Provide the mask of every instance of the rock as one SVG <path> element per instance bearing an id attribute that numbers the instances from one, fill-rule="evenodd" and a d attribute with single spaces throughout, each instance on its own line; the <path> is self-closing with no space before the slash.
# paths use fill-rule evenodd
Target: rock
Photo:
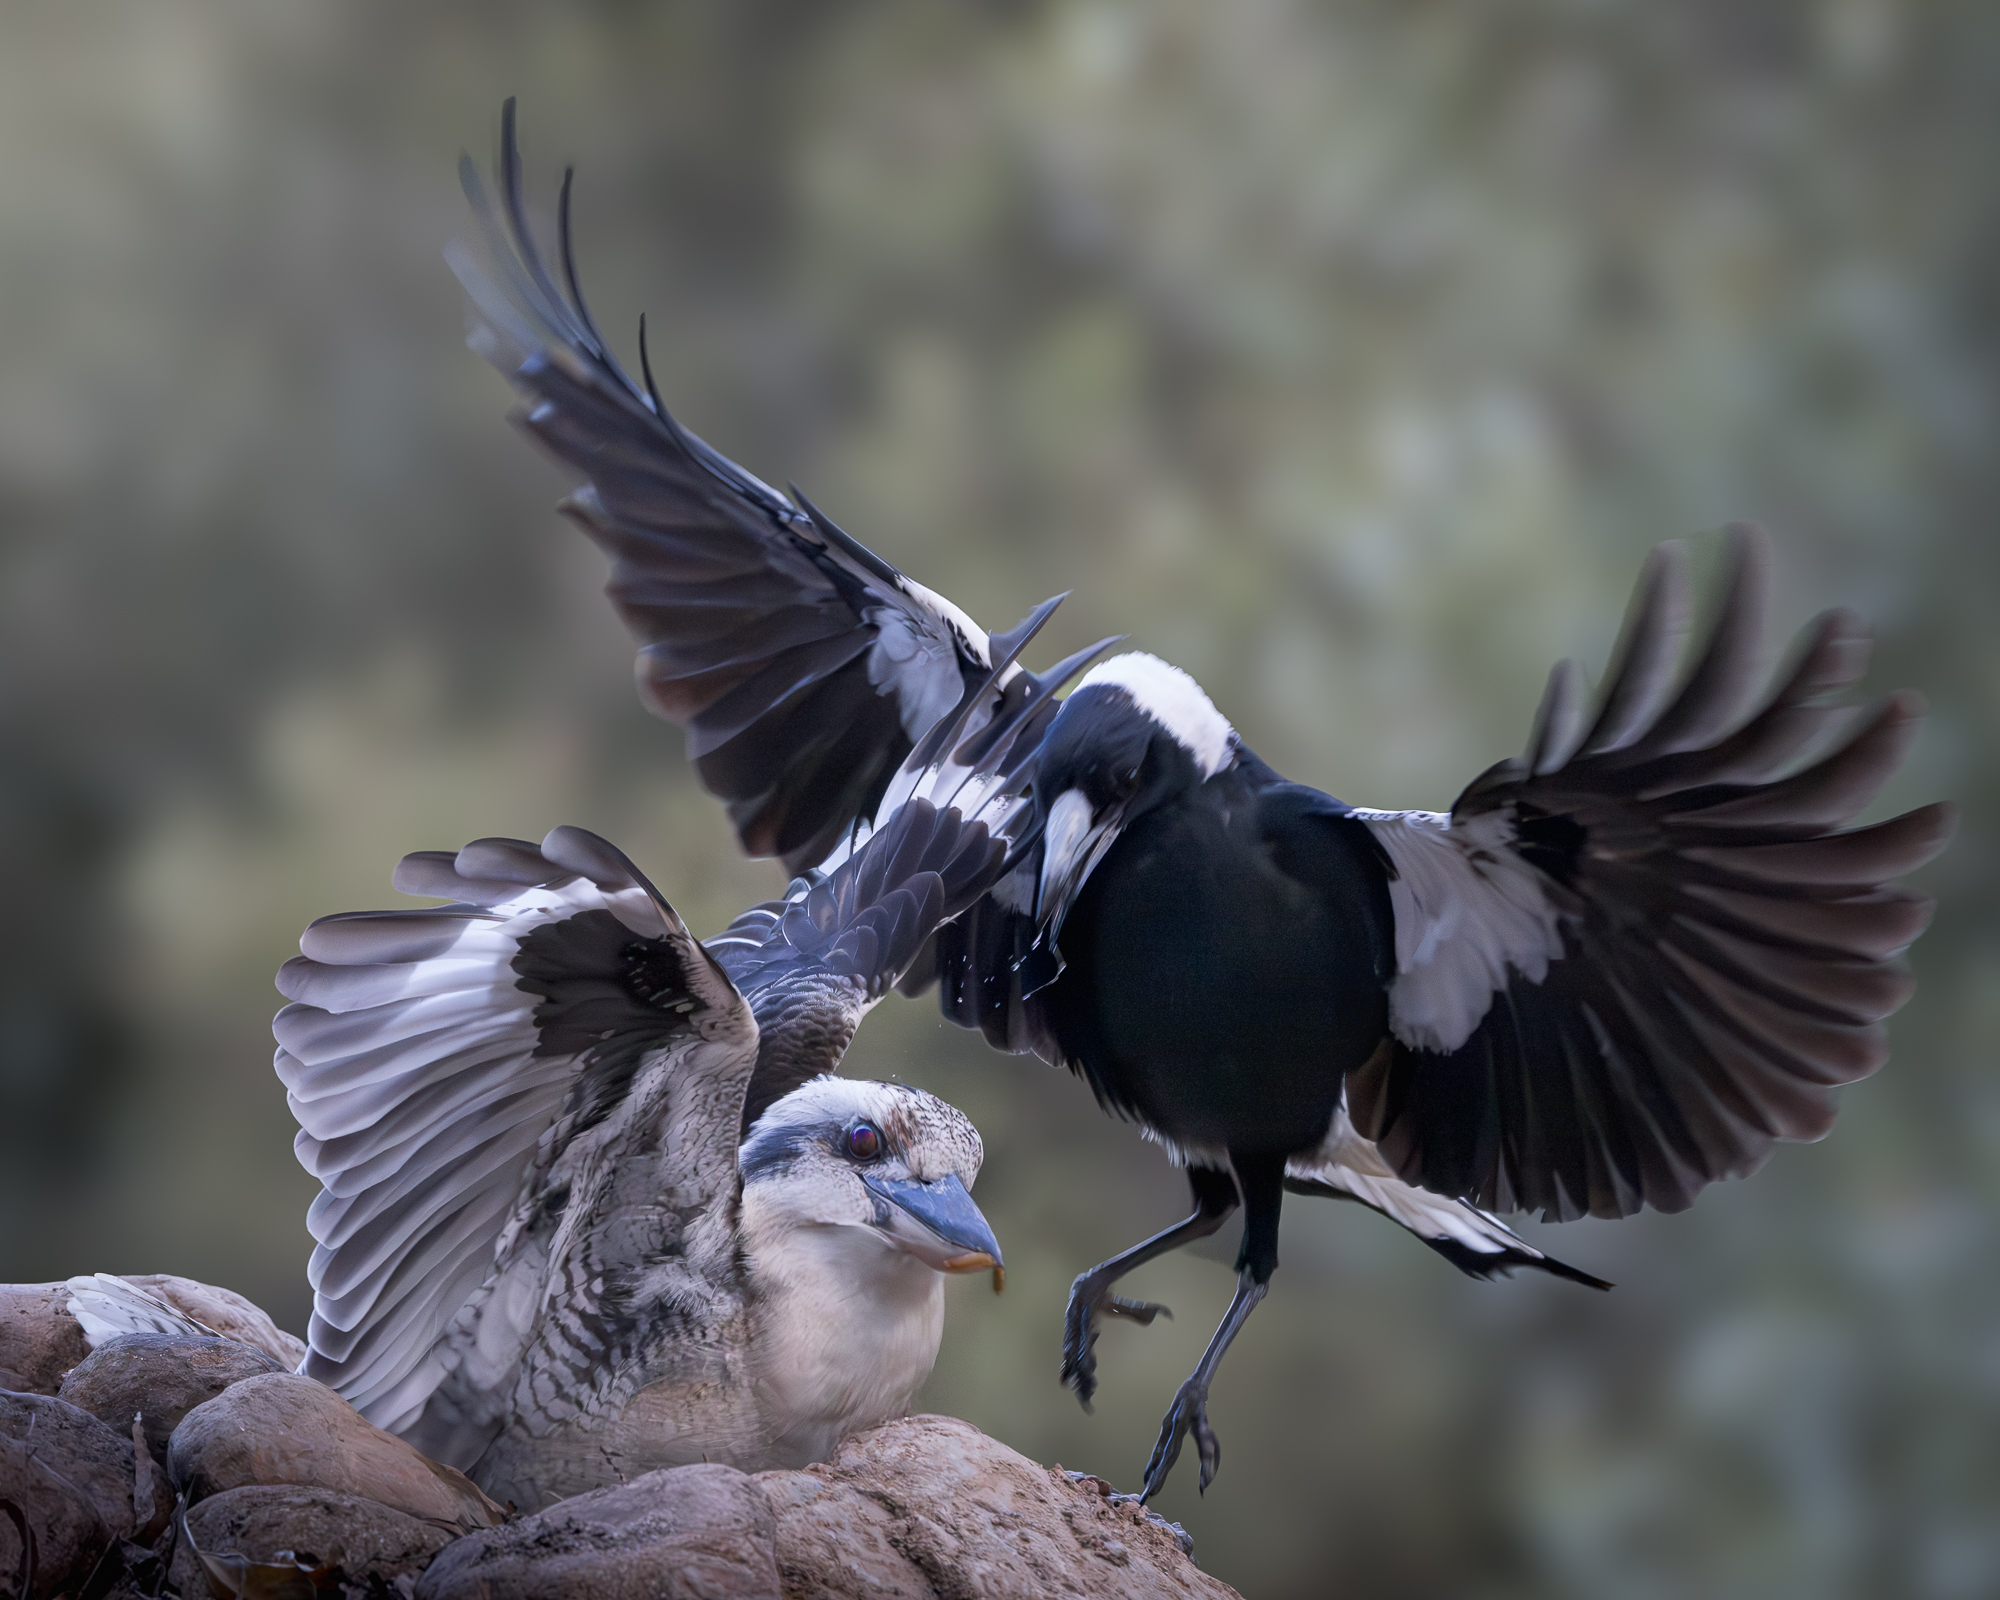
<path id="1" fill-rule="evenodd" d="M 0 1585 L 38 1600 L 80 1588 L 104 1555 L 126 1537 L 149 1541 L 165 1524 L 172 1506 L 147 1457 L 143 1473 L 135 1477 L 135 1453 L 130 1440 L 78 1407 L 47 1395 L 0 1392 L 0 1533 Z"/>
<path id="2" fill-rule="evenodd" d="M 467 1530 L 494 1526 L 506 1513 L 459 1472 L 429 1460 L 407 1443 L 367 1422 L 347 1401 L 314 1380 L 285 1372 L 243 1379 L 187 1413 L 170 1437 L 168 1475 L 191 1504 L 231 1489 L 254 1485 L 299 1485 L 371 1499 L 415 1517 L 437 1520 Z"/>
<path id="3" fill-rule="evenodd" d="M 0 1390 L 55 1395 L 66 1372 L 87 1357 L 90 1348 L 82 1330 L 65 1308 L 69 1293 L 66 1283 L 0 1285 Z"/>
<path id="4" fill-rule="evenodd" d="M 219 1334 L 265 1352 L 286 1371 L 295 1371 L 306 1356 L 306 1346 L 300 1338 L 277 1328 L 267 1314 L 243 1296 L 231 1290 L 172 1275 L 127 1275 L 123 1279 L 153 1294 Z"/>
<path id="5" fill-rule="evenodd" d="M 832 1462 L 804 1470 L 745 1474 L 716 1464 L 653 1472 L 622 1486 L 576 1497 L 500 1529 L 474 1534 L 447 1546 L 417 1584 L 417 1600 L 637 1600 L 643 1596 L 781 1596 L 794 1600 L 927 1600 L 943 1595 L 1009 1600 L 1078 1595 L 1097 1600 L 1146 1600 L 1171 1596 L 1234 1600 L 1235 1591 L 1196 1568 L 1168 1526 L 1098 1481 L 1040 1467 L 964 1423 L 934 1416 L 898 1421 L 846 1441 Z"/>
<path id="6" fill-rule="evenodd" d="M 1034 1600 L 1057 1595 L 1089 1596 L 1096 1600 L 1146 1600 L 1160 1596 L 1234 1597 L 1235 1590 L 1198 1570 L 1168 1526 L 1094 1478 L 1073 1479 L 1058 1468 L 1043 1468 L 963 1422 L 935 1415 L 897 1420 L 845 1441 L 832 1461 L 798 1472 L 769 1472 L 757 1475 L 778 1514 L 777 1540 L 788 1600 L 842 1600 L 877 1595 L 976 1595 L 989 1600 Z M 882 1561 L 883 1546 L 901 1558 L 909 1572 Z M 853 1495 L 813 1493 L 800 1479 Z"/>
<path id="7" fill-rule="evenodd" d="M 703 1464 L 654 1471 L 618 1487 L 586 1493 L 495 1530 L 474 1534 L 450 1544 L 416 1584 L 416 1600 L 737 1600 L 776 1600 L 782 1592 L 774 1550 L 774 1520 L 770 1502 L 756 1481 L 731 1467 Z"/>
<path id="8" fill-rule="evenodd" d="M 135 1414 L 142 1415 L 146 1446 L 164 1470 L 168 1438 L 186 1413 L 242 1379 L 286 1370 L 268 1353 L 230 1338 L 141 1333 L 126 1335 L 101 1344 L 70 1372 L 59 1392 L 60 1398 L 92 1414 L 116 1430 L 127 1431 Z"/>
<path id="9" fill-rule="evenodd" d="M 0 1285 L 0 1389 L 55 1395 L 67 1372 L 90 1354 L 89 1342 L 66 1306 L 71 1293 L 66 1282 Z M 295 1370 L 305 1355 L 304 1342 L 276 1328 L 268 1316 L 248 1300 L 232 1291 L 171 1275 L 126 1275 L 124 1280 L 148 1291 L 216 1332 L 266 1353 L 286 1371 Z"/>
<path id="10" fill-rule="evenodd" d="M 283 1572 L 325 1570 L 329 1580 L 337 1577 L 354 1584 L 387 1587 L 400 1578 L 415 1579 L 456 1533 L 368 1499 L 318 1488 L 277 1486 L 237 1488 L 213 1495 L 192 1508 L 186 1516 L 186 1535 L 174 1557 L 173 1582 L 183 1596 L 205 1600 L 211 1590 L 199 1554 L 236 1578 L 238 1589 L 248 1589 L 243 1577 L 276 1575 L 252 1571 L 258 1567 Z"/>
<path id="11" fill-rule="evenodd" d="M 938 1593 L 920 1568 L 897 1548 L 898 1522 L 887 1510 L 852 1485 L 826 1482 L 809 1471 L 774 1471 L 759 1476 L 777 1520 L 775 1548 L 784 1594 L 789 1597 L 869 1596 L 871 1600 L 931 1600 Z"/>

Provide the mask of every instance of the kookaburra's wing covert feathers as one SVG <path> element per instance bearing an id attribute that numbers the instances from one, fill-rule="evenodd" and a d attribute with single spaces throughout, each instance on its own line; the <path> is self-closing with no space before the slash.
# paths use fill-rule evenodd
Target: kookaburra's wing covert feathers
<path id="1" fill-rule="evenodd" d="M 529 1348 L 568 1367 L 548 1378 L 549 1403 L 574 1407 L 620 1379 L 622 1340 L 670 1344 L 673 1318 L 693 1329 L 733 1279 L 738 1141 L 766 1106 L 838 1064 L 861 1017 L 893 986 L 920 976 L 938 925 L 980 899 L 1002 874 L 1025 801 L 1021 762 L 1054 707 L 1030 681 L 969 736 L 970 705 L 929 732 L 894 783 L 895 800 L 842 861 L 795 882 L 785 899 L 751 910 L 705 947 L 621 852 L 582 829 L 557 828 L 539 846 L 502 838 L 404 858 L 396 886 L 453 902 L 436 908 L 349 914 L 314 922 L 277 981 L 291 1003 L 276 1017 L 277 1067 L 299 1126 L 298 1156 L 324 1187 L 309 1214 L 315 1299 L 305 1367 L 385 1428 L 407 1433 L 444 1460 L 465 1461 L 520 1403 L 516 1377 Z"/>

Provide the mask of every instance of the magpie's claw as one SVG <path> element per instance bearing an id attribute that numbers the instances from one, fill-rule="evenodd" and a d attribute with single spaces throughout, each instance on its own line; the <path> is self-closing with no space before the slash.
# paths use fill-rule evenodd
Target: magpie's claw
<path id="1" fill-rule="evenodd" d="M 1206 1414 L 1207 1384 L 1196 1377 L 1190 1377 L 1181 1387 L 1162 1424 L 1160 1436 L 1147 1468 L 1140 1499 L 1147 1502 L 1163 1488 L 1189 1432 L 1193 1433 L 1201 1462 L 1199 1488 L 1204 1493 L 1220 1468 L 1220 1445 Z"/>
<path id="2" fill-rule="evenodd" d="M 1061 1381 L 1075 1392 L 1083 1408 L 1088 1411 L 1097 1386 L 1094 1350 L 1098 1335 L 1100 1318 L 1118 1318 L 1149 1326 L 1160 1314 L 1172 1318 L 1171 1310 L 1163 1304 L 1133 1300 L 1110 1293 L 1108 1285 L 1092 1282 L 1093 1274 L 1085 1272 L 1074 1281 L 1066 1312 Z"/>
<path id="3" fill-rule="evenodd" d="M 1173 1316 L 1169 1307 L 1162 1303 L 1138 1301 L 1111 1294 L 1100 1308 L 1105 1315 L 1133 1321 L 1143 1326 L 1150 1325 L 1157 1316 L 1165 1315 L 1171 1321 Z"/>

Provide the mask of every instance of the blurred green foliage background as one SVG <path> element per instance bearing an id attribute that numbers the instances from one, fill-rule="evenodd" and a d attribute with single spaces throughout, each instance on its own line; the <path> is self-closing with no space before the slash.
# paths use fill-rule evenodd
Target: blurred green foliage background
<path id="1" fill-rule="evenodd" d="M 1071 588 L 1042 659 L 1113 630 L 1190 668 L 1267 760 L 1360 804 L 1436 806 L 1522 739 L 1543 674 L 1559 654 L 1600 664 L 1644 548 L 1749 515 L 1777 530 L 1784 620 L 1848 601 L 1880 627 L 1876 687 L 1919 686 L 1935 715 L 1888 807 L 1953 795 L 1968 807 L 1888 1070 L 1849 1093 L 1835 1134 L 1674 1217 L 1523 1231 L 1620 1287 L 1602 1298 L 1554 1281 L 1475 1284 L 1365 1212 L 1293 1201 L 1276 1292 L 1239 1342 L 1215 1392 L 1225 1468 L 1204 1502 L 1185 1461 L 1162 1507 L 1190 1525 L 1202 1563 L 1256 1597 L 1974 1597 L 2000 1593 L 2000 922 L 1996 909 L 2000 449 L 2000 8 L 1913 0 L 1627 0 L 784 4 L 13 0 L 0 25 L 0 882 L 0 1279 L 168 1270 L 236 1286 L 302 1328 L 308 1199 L 269 1055 L 270 975 L 313 915 L 386 903 L 401 852 L 578 822 L 620 841 L 704 931 L 779 882 L 741 859 L 667 730 L 638 709 L 595 552 L 550 513 L 562 480 L 501 423 L 505 386 L 460 345 L 461 309 L 438 248 L 463 223 L 453 158 L 489 151 L 502 95 L 516 93 L 541 194 L 573 159 L 585 283 L 620 338 L 648 308 L 662 387 L 682 419 L 766 478 L 794 478 L 849 528 L 994 627 Z M 980 1199 L 1010 1252 L 1006 1297 L 961 1283 L 928 1406 L 960 1413 L 1030 1454 L 1134 1484 L 1164 1407 L 1226 1301 L 1231 1236 L 1133 1280 L 1178 1319 L 1106 1334 L 1101 1403 L 1087 1418 L 1055 1384 L 1061 1302 L 1072 1274 L 1180 1213 L 1180 1180 L 1063 1074 L 988 1054 L 923 1001 L 878 1011 L 849 1064 L 946 1093 L 987 1135 Z"/>

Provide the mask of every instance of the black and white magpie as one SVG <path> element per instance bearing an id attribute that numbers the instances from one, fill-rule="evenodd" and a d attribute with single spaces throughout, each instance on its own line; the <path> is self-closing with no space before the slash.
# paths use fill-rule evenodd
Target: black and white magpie
<path id="1" fill-rule="evenodd" d="M 1868 636 L 1852 613 L 1830 612 L 1808 627 L 1792 665 L 1768 687 L 1760 668 L 1769 562 L 1762 535 L 1734 528 L 1710 619 L 1695 627 L 1683 550 L 1664 544 L 1649 559 L 1600 693 L 1588 705 L 1574 665 L 1556 668 L 1523 756 L 1488 769 L 1444 813 L 1365 811 L 1283 778 L 1251 753 L 1192 678 L 1152 656 L 1104 661 L 1064 700 L 1033 760 L 1033 816 L 1010 872 L 936 938 L 944 1013 L 1008 1051 L 1033 1051 L 1082 1074 L 1107 1110 L 1136 1121 L 1188 1170 L 1195 1208 L 1186 1220 L 1077 1278 L 1065 1326 L 1063 1377 L 1087 1404 L 1095 1386 L 1095 1325 L 1106 1315 L 1149 1321 L 1159 1309 L 1111 1293 L 1125 1272 L 1246 1212 L 1235 1299 L 1163 1424 L 1143 1493 L 1157 1493 L 1192 1431 L 1206 1487 L 1220 1459 L 1205 1400 L 1222 1354 L 1269 1287 L 1284 1192 L 1328 1194 L 1372 1205 L 1481 1277 L 1525 1265 L 1606 1287 L 1525 1245 L 1491 1212 L 1536 1209 L 1552 1220 L 1684 1208 L 1705 1183 L 1754 1170 L 1778 1139 L 1817 1139 L 1833 1119 L 1833 1090 L 1882 1064 L 1885 1018 L 1910 992 L 1898 955 L 1925 925 L 1929 902 L 1890 885 L 1943 847 L 1952 814 L 1936 805 L 1866 828 L 1846 828 L 1901 762 L 1923 710 L 1907 693 L 1858 714 L 1829 701 L 1861 676 Z M 522 425 L 588 481 L 566 505 L 614 560 L 609 593 L 641 642 L 639 672 L 652 707 L 685 726 L 702 776 L 731 806 L 745 848 L 801 861 L 867 813 L 876 775 L 989 659 L 989 640 L 967 616 L 870 554 L 802 499 L 781 496 L 702 444 L 618 367 L 585 311 L 570 255 L 565 180 L 560 235 L 567 294 L 555 286 L 527 229 L 510 107 L 502 128 L 502 221 L 463 168 L 491 259 L 453 258 L 477 308 L 473 342 L 526 396 Z"/>

